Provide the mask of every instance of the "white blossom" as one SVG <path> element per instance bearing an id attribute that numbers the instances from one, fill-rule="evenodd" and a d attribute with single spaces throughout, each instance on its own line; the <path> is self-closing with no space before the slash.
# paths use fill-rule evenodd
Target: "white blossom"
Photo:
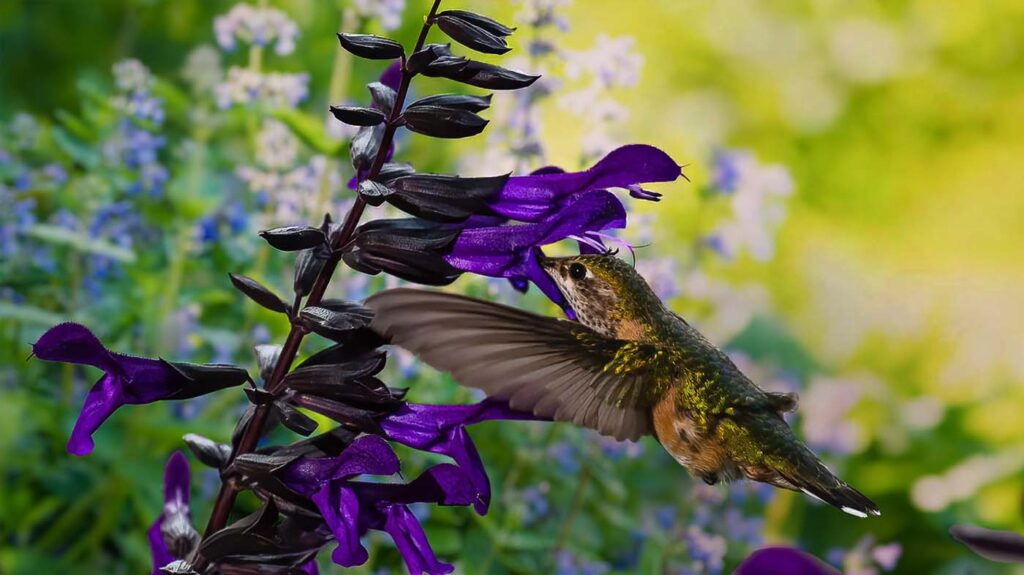
<path id="1" fill-rule="evenodd" d="M 299 142 L 287 126 L 277 120 L 266 120 L 256 140 L 256 158 L 263 166 L 270 169 L 279 170 L 295 165 L 299 152 Z"/>
<path id="2" fill-rule="evenodd" d="M 153 81 L 153 77 L 148 68 L 137 59 L 130 58 L 120 61 L 114 65 L 113 72 L 116 88 L 123 92 L 146 92 L 152 87 Z"/>
<path id="3" fill-rule="evenodd" d="M 309 77 L 306 73 L 289 74 L 285 73 L 273 73 L 261 74 L 242 67 L 230 67 L 226 79 L 214 88 L 218 107 L 228 108 L 234 105 L 248 105 L 258 103 L 273 107 L 295 107 L 307 97 Z"/>
<path id="4" fill-rule="evenodd" d="M 406 5 L 405 0 L 353 0 L 351 5 L 357 14 L 365 18 L 376 20 L 380 26 L 385 31 L 391 31 L 400 27 L 402 18 Z"/>
<path id="5" fill-rule="evenodd" d="M 214 22 L 214 31 L 218 44 L 226 51 L 233 51 L 240 41 L 259 46 L 267 46 L 273 42 L 275 51 L 279 55 L 288 55 L 295 49 L 295 41 L 299 33 L 298 26 L 283 12 L 274 8 L 253 6 L 248 4 L 238 3 L 229 12 L 216 18 Z"/>
<path id="6" fill-rule="evenodd" d="M 202 94 L 211 93 L 222 79 L 224 74 L 222 66 L 221 55 L 215 48 L 207 44 L 203 44 L 190 51 L 181 72 L 182 77 L 191 85 L 194 92 Z"/>
<path id="7" fill-rule="evenodd" d="M 786 217 L 786 199 L 793 194 L 793 182 L 787 170 L 779 164 L 762 164 L 748 151 L 729 151 L 720 153 L 716 159 L 716 171 L 715 182 L 721 194 L 730 196 L 731 216 L 719 225 L 708 239 L 708 244 L 723 256 L 730 259 L 746 251 L 755 260 L 768 262 L 775 254 L 775 236 Z"/>

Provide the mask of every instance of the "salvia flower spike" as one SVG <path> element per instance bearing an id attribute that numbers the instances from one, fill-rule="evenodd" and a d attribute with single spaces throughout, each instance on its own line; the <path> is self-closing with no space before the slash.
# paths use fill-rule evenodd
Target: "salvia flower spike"
<path id="1" fill-rule="evenodd" d="M 453 54 L 450 44 L 426 44 L 432 26 L 466 48 L 492 54 L 505 53 L 513 29 L 485 16 L 461 10 L 439 12 L 440 0 L 433 1 L 415 45 L 409 50 L 391 38 L 364 34 L 338 34 L 342 48 L 359 58 L 392 61 L 368 88 L 371 101 L 361 105 L 337 105 L 329 109 L 338 121 L 359 127 L 349 146 L 356 202 L 340 223 L 326 216 L 320 225 L 298 222 L 260 232 L 273 249 L 296 254 L 292 298 L 283 298 L 255 279 L 238 273 L 228 276 L 232 285 L 255 303 L 288 316 L 290 331 L 285 342 L 255 347 L 259 384 L 242 367 L 180 363 L 125 355 L 108 350 L 87 328 L 70 322 L 52 327 L 33 346 L 34 354 L 42 360 L 94 366 L 104 373 L 89 392 L 68 443 L 68 452 L 83 456 L 94 449 L 92 434 L 122 405 L 186 399 L 241 384 L 250 402 L 227 443 L 189 433 L 184 440 L 199 461 L 218 470 L 222 482 L 203 536 L 192 525 L 188 461 L 180 451 L 173 454 L 166 465 L 164 509 L 149 531 L 154 573 L 234 575 L 316 573 L 316 553 L 333 542 L 332 560 L 348 568 L 369 560 L 360 539 L 371 529 L 389 534 L 412 575 L 451 573 L 453 566 L 437 558 L 410 504 L 465 505 L 486 514 L 492 495 L 486 470 L 467 428 L 482 421 L 539 419 L 493 399 L 470 405 L 426 405 L 407 402 L 404 388 L 390 386 L 379 378 L 387 358 L 384 338 L 371 330 L 372 310 L 352 301 L 324 298 L 333 273 L 340 261 L 365 274 L 385 273 L 424 284 L 445 285 L 465 272 L 508 279 L 521 290 L 532 282 L 559 304 L 561 295 L 537 263 L 544 246 L 572 237 L 600 252 L 604 230 L 626 226 L 623 204 L 608 188 L 625 188 L 635 199 L 658 200 L 641 184 L 672 181 L 682 175 L 679 166 L 663 152 L 650 146 L 624 146 L 586 170 L 570 173 L 553 167 L 528 175 L 501 174 L 482 178 L 418 172 L 411 164 L 393 161 L 395 133 L 401 129 L 436 138 L 469 138 L 485 129 L 488 121 L 478 115 L 491 105 L 490 95 L 429 94 L 406 106 L 411 80 L 420 74 L 491 90 L 523 89 L 539 77 Z M 411 480 L 399 477 L 402 468 L 392 444 L 449 457 L 450 462 L 433 465 Z M 256 512 L 229 523 L 240 490 L 251 490 L 262 503 Z M 387 202 L 410 216 L 359 223 L 367 206 Z M 331 344 L 292 369 L 306 334 L 325 337 Z M 278 425 L 305 437 L 281 446 L 267 440 L 267 432 Z M 302 408 L 331 418 L 339 425 L 324 431 Z"/>

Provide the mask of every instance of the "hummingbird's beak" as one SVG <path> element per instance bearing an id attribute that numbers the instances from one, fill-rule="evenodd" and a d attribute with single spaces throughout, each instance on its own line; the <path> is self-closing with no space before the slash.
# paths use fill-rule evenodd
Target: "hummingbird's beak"
<path id="1" fill-rule="evenodd" d="M 544 256 L 543 255 L 538 258 L 538 262 L 543 269 L 550 274 L 555 271 L 556 265 L 555 259 L 550 257 Z"/>

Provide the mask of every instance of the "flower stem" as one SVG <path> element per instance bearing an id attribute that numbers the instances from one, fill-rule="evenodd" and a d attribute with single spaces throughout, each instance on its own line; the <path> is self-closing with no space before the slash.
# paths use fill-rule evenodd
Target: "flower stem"
<path id="1" fill-rule="evenodd" d="M 584 464 L 578 477 L 578 481 L 571 506 L 561 528 L 553 550 L 555 555 L 564 548 L 572 531 L 572 528 L 576 518 L 581 510 L 584 502 L 584 497 L 591 478 L 590 467 Z"/>
<path id="2" fill-rule="evenodd" d="M 362 197 L 358 197 L 346 216 L 341 229 L 334 237 L 331 245 L 332 255 L 323 265 L 306 300 L 306 306 L 315 306 L 321 301 L 341 258 L 342 250 L 352 238 L 366 205 Z M 403 60 L 402 76 L 394 107 L 391 112 L 378 151 L 367 178 L 372 178 L 379 174 L 394 136 L 407 92 L 413 75 L 406 70 Z M 307 330 L 299 324 L 293 324 L 283 346 L 277 363 L 266 383 L 266 390 L 273 394 L 279 393 L 284 378 L 294 361 Z M 236 486 L 230 481 L 223 481 L 214 504 L 204 535 L 204 539 L 226 526 L 238 492 Z M 270 415 L 270 406 L 261 405 L 256 408 L 252 418 L 243 433 L 233 457 L 254 450 Z M 422 27 L 413 52 L 422 49 L 441 0 L 434 1 Z M 201 572 L 207 565 L 205 558 L 198 556 L 194 569 Z"/>

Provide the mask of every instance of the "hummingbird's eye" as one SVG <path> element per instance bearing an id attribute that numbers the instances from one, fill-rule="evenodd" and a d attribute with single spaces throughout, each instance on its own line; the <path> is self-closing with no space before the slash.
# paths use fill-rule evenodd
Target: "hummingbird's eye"
<path id="1" fill-rule="evenodd" d="M 587 274 L 587 269 L 583 264 L 577 263 L 572 263 L 569 268 L 569 276 L 574 280 L 581 280 L 585 278 Z"/>

